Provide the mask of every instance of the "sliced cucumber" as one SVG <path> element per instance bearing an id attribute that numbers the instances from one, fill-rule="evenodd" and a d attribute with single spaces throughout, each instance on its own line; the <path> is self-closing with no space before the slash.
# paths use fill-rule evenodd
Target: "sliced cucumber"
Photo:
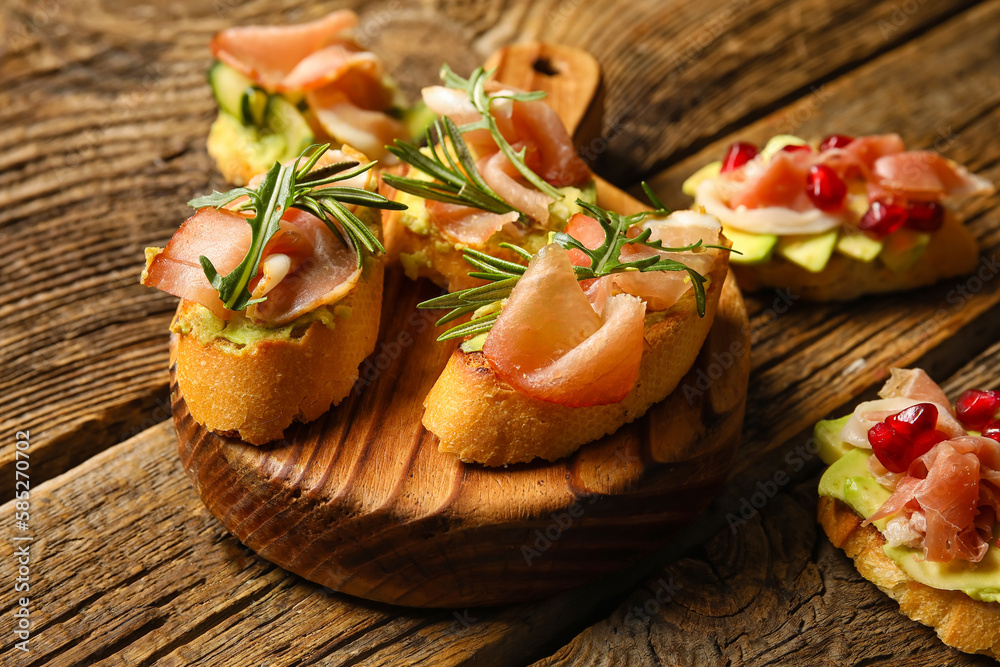
<path id="1" fill-rule="evenodd" d="M 244 95 L 248 88 L 252 88 L 253 84 L 247 77 L 221 62 L 215 62 L 208 72 L 208 79 L 215 98 L 221 110 L 238 119 L 243 118 L 242 104 Z"/>
<path id="2" fill-rule="evenodd" d="M 418 139 L 422 139 L 427 128 L 439 117 L 421 100 L 409 107 L 401 110 L 401 118 L 411 138 Z"/>
<path id="3" fill-rule="evenodd" d="M 285 159 L 290 159 L 296 157 L 315 140 L 314 134 L 308 122 L 295 105 L 279 95 L 271 95 L 268 99 L 264 120 L 266 128 L 275 134 L 282 135 L 286 144 Z"/>
<path id="4" fill-rule="evenodd" d="M 266 110 L 268 103 L 268 93 L 261 88 L 254 86 L 246 88 L 241 98 L 240 109 L 240 118 L 243 124 L 258 127 L 262 127 L 264 123 Z"/>

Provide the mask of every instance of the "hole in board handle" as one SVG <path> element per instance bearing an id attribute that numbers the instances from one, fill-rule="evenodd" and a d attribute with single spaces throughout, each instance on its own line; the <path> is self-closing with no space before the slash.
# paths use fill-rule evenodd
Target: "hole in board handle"
<path id="1" fill-rule="evenodd" d="M 555 66 L 549 58 L 543 56 L 536 59 L 532 66 L 535 72 L 549 76 L 554 76 L 561 73 Z"/>

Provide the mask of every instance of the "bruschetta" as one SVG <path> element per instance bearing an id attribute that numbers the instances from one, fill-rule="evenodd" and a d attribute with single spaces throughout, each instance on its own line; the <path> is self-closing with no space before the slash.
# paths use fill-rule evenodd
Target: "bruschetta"
<path id="1" fill-rule="evenodd" d="M 573 215 L 565 229 L 535 253 L 509 245 L 527 265 L 494 258 L 479 251 L 466 251 L 467 258 L 478 270 L 473 274 L 488 284 L 425 301 L 423 308 L 452 308 L 442 323 L 474 310 L 473 319 L 446 332 L 441 338 L 464 337 L 425 400 L 424 426 L 440 438 L 440 450 L 456 454 L 461 460 L 495 466 L 541 459 L 553 461 L 633 420 L 671 393 L 694 362 L 712 323 L 728 267 L 728 244 L 715 217 L 692 211 L 669 212 L 664 209 L 625 217 L 579 200 L 575 202 L 586 212 Z"/>
<path id="2" fill-rule="evenodd" d="M 933 151 L 908 151 L 898 134 L 855 137 L 832 135 L 815 144 L 787 134 L 772 138 L 761 150 L 743 141 L 730 146 L 722 160 L 706 166 L 684 183 L 684 191 L 695 199 L 695 203 L 719 218 L 739 255 L 733 254 L 734 271 L 742 289 L 787 288 L 804 300 L 849 300 L 864 294 L 898 291 L 934 283 L 940 279 L 972 272 L 978 261 L 977 243 L 949 206 L 957 199 L 992 192 L 992 184 Z"/>
<path id="3" fill-rule="evenodd" d="M 391 260 L 400 260 L 409 278 L 427 277 L 453 291 L 475 286 L 481 282 L 470 276 L 462 254 L 466 247 L 509 259 L 517 259 L 503 244 L 511 242 L 534 253 L 546 244 L 550 232 L 561 231 L 572 215 L 581 211 L 575 200 L 596 203 L 596 186 L 591 172 L 576 152 L 569 134 L 556 112 L 541 100 L 545 93 L 519 91 L 498 84 L 480 67 L 468 80 L 456 75 L 445 65 L 441 74 L 445 85 L 425 88 L 422 93 L 425 106 L 440 117 L 427 132 L 425 148 L 399 141 L 389 150 L 402 161 L 399 166 L 383 173 L 383 195 L 407 204 L 407 210 L 384 214 L 386 245 Z"/>
<path id="4" fill-rule="evenodd" d="M 256 174 L 266 171 L 273 162 L 293 159 L 312 143 L 348 144 L 376 160 L 384 156 L 386 144 L 410 134 L 406 122 L 411 112 L 393 81 L 386 73 L 378 56 L 360 47 L 352 35 L 359 19 L 352 10 L 338 10 L 310 23 L 285 26 L 244 26 L 225 29 L 215 35 L 210 45 L 215 61 L 207 75 L 220 112 L 208 136 L 208 150 L 226 180 L 241 186 Z"/>
<path id="5" fill-rule="evenodd" d="M 374 348 L 379 326 L 384 261 L 379 208 L 400 206 L 376 194 L 377 180 L 366 157 L 347 147 L 337 152 L 314 146 L 310 155 L 270 169 L 245 187 L 192 200 L 197 212 L 185 221 L 164 248 L 148 248 L 141 283 L 182 298 L 170 328 L 177 383 L 193 418 L 211 431 L 234 435 L 256 446 L 279 438 L 293 421 L 312 421 L 349 394 L 361 362 Z"/>
<path id="6" fill-rule="evenodd" d="M 939 386 L 922 370 L 894 370 L 876 400 L 862 403 L 842 419 L 818 422 L 815 432 L 821 458 L 830 465 L 819 482 L 819 520 L 832 543 L 849 555 L 862 575 L 899 603 L 902 614 L 934 628 L 942 641 L 962 651 L 1000 657 L 1000 524 L 1000 419 L 1000 392 L 971 390 L 962 394 L 954 407 Z"/>

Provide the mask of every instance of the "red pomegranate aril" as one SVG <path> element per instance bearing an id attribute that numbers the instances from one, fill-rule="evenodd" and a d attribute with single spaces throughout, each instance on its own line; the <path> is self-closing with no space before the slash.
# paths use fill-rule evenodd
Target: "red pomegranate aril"
<path id="1" fill-rule="evenodd" d="M 970 430 L 982 430 L 995 416 L 1000 407 L 1000 392 L 971 389 L 966 391 L 961 395 L 956 403 L 956 413 L 958 418 L 965 427 Z"/>
<path id="2" fill-rule="evenodd" d="M 722 161 L 721 173 L 725 173 L 739 168 L 757 156 L 758 152 L 757 148 L 752 144 L 745 142 L 735 142 L 729 146 Z"/>
<path id="3" fill-rule="evenodd" d="M 834 134 L 828 136 L 821 141 L 819 148 L 821 152 L 831 148 L 841 148 L 845 147 L 855 139 L 851 136 L 840 134 Z"/>
<path id="4" fill-rule="evenodd" d="M 780 151 L 783 152 L 812 151 L 811 145 L 806 144 L 787 144 L 781 148 Z"/>
<path id="5" fill-rule="evenodd" d="M 912 443 L 909 439 L 898 433 L 888 424 L 884 422 L 879 422 L 870 428 L 868 432 L 868 439 L 874 454 L 886 469 L 892 472 L 899 473 L 905 472 L 912 461 L 910 454 Z"/>
<path id="6" fill-rule="evenodd" d="M 906 226 L 916 231 L 927 232 L 935 232 L 943 225 L 945 213 L 943 206 L 936 202 L 912 202 L 908 208 Z"/>
<path id="7" fill-rule="evenodd" d="M 876 200 L 871 203 L 867 212 L 863 215 L 858 224 L 859 229 L 873 234 L 879 237 L 883 237 L 901 228 L 906 221 L 907 215 L 906 209 L 902 206 L 880 200 Z"/>
<path id="8" fill-rule="evenodd" d="M 918 403 L 886 418 L 885 422 L 897 432 L 907 438 L 911 439 L 934 430 L 937 422 L 938 414 L 937 407 L 931 403 Z"/>
<path id="9" fill-rule="evenodd" d="M 806 191 L 807 195 L 814 205 L 821 210 L 829 212 L 842 208 L 847 191 L 846 185 L 833 169 L 826 165 L 821 164 L 810 167 L 806 179 Z"/>
<path id="10" fill-rule="evenodd" d="M 928 432 L 923 433 L 914 439 L 910 454 L 910 463 L 924 455 L 937 444 L 949 438 L 946 434 L 935 429 Z"/>
<path id="11" fill-rule="evenodd" d="M 992 420 L 983 427 L 982 436 L 1000 441 L 1000 420 Z"/>

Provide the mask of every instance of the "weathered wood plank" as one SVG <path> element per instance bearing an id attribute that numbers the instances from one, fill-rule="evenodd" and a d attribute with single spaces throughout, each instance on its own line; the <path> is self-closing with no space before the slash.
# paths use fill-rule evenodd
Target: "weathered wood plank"
<path id="1" fill-rule="evenodd" d="M 538 36 L 588 48 L 604 66 L 607 110 L 604 138 L 583 149 L 605 174 L 619 182 L 705 142 L 741 120 L 807 90 L 812 81 L 892 47 L 970 3 L 963 0 L 923 4 L 894 24 L 895 3 L 806 1 L 794 7 L 719 0 L 697 3 L 555 1 L 469 4 L 400 0 L 370 7 L 359 2 L 283 3 L 187 0 L 166 5 L 131 6 L 103 0 L 68 0 L 42 5 L 21 0 L 4 4 L 0 68 L 0 240 L 13 251 L 1 272 L 8 288 L 0 300 L 0 388 L 6 399 L 3 428 L 32 428 L 46 436 L 35 475 L 50 478 L 161 418 L 166 398 L 166 329 L 173 301 L 134 284 L 143 246 L 163 243 L 186 215 L 186 199 L 222 185 L 202 146 L 215 108 L 203 76 L 211 58 L 206 45 L 212 32 L 233 23 L 307 20 L 339 5 L 362 8 L 361 36 L 383 55 L 397 78 L 411 93 L 432 80 L 442 60 L 468 71 L 502 42 Z M 12 449 L 0 443 L 0 476 L 10 471 Z M 777 36 L 791 32 L 797 37 L 782 43 Z"/>

